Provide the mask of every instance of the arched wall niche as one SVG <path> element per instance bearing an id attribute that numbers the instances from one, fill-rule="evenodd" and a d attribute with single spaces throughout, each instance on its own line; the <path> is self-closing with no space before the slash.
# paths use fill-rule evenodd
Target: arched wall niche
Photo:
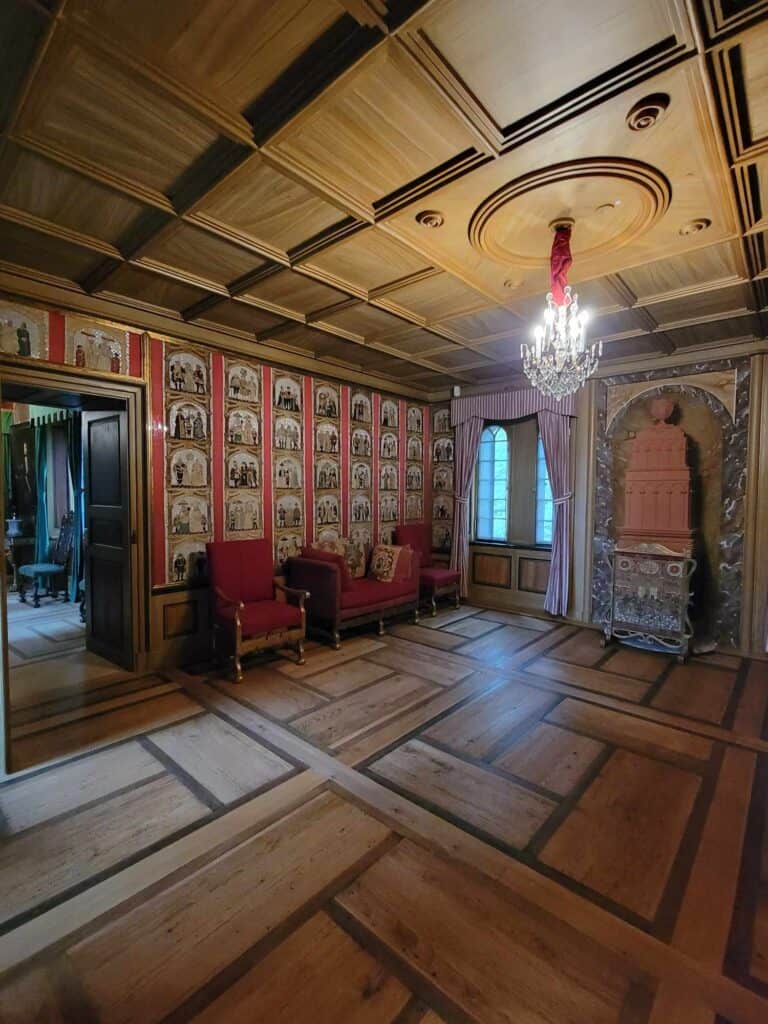
<path id="1" fill-rule="evenodd" d="M 680 425 L 688 437 L 688 461 L 693 473 L 693 525 L 699 530 L 697 552 L 701 569 L 697 569 L 695 609 L 699 633 L 711 636 L 720 643 L 738 646 L 741 600 L 749 386 L 749 364 L 747 360 L 724 360 L 695 368 L 706 379 L 714 371 L 727 371 L 733 378 L 734 401 L 726 404 L 709 387 L 696 386 L 696 373 L 668 370 L 607 378 L 601 383 L 596 440 L 595 536 L 593 549 L 592 620 L 601 623 L 607 618 L 610 595 L 610 570 L 607 558 L 623 520 L 625 474 L 631 441 L 638 431 L 653 423 L 648 409 L 652 399 L 661 395 L 672 397 L 677 407 L 673 421 Z M 638 393 L 620 406 L 608 425 L 606 410 L 616 408 L 614 387 L 625 392 L 627 384 L 645 383 Z"/>

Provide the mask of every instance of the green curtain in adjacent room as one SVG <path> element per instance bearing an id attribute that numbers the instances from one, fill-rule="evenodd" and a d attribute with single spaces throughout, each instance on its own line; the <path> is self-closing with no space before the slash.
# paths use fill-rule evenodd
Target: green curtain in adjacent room
<path id="1" fill-rule="evenodd" d="M 34 561 L 38 563 L 47 562 L 50 542 L 48 524 L 48 505 L 47 486 L 48 464 L 48 424 L 38 423 L 34 428 L 35 450 L 35 468 L 37 497 L 35 531 L 35 554 Z"/>
<path id="2" fill-rule="evenodd" d="M 11 510 L 13 506 L 13 479 L 10 440 L 10 432 L 13 421 L 13 413 L 8 411 L 2 411 L 3 472 L 4 480 L 4 500 L 3 519 L 11 518 Z"/>
<path id="3" fill-rule="evenodd" d="M 82 572 L 83 505 L 83 476 L 82 453 L 81 413 L 72 413 L 67 422 L 67 434 L 68 460 L 73 492 L 73 537 L 69 583 L 69 596 L 72 601 L 78 600 L 78 590 Z"/>

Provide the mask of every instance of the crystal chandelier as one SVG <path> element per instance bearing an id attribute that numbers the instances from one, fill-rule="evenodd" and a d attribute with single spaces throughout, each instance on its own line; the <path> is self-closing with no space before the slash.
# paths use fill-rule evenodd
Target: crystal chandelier
<path id="1" fill-rule="evenodd" d="M 558 400 L 577 391 L 596 370 L 602 351 L 602 342 L 587 346 L 585 328 L 588 317 L 586 313 L 579 311 L 577 296 L 566 283 L 568 270 L 571 264 L 570 239 L 573 221 L 561 220 L 554 224 L 555 233 L 550 260 L 551 291 L 546 295 L 547 306 L 544 316 L 544 324 L 535 327 L 533 344 L 521 344 L 521 351 L 524 372 L 533 386 L 546 395 Z"/>

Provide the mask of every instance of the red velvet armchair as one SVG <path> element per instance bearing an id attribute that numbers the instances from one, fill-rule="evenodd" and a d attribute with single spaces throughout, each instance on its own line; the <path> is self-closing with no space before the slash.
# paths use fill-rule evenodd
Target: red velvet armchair
<path id="1" fill-rule="evenodd" d="M 422 597 L 430 600 L 432 617 L 437 611 L 436 598 L 443 596 L 453 597 L 456 608 L 460 605 L 459 572 L 432 565 L 432 542 L 431 527 L 427 524 L 418 524 L 397 526 L 395 532 L 395 543 L 399 545 L 409 545 L 420 554 L 420 593 Z"/>
<path id="2" fill-rule="evenodd" d="M 273 579 L 274 560 L 271 546 L 266 539 L 207 543 L 206 547 L 212 596 L 212 622 L 215 653 L 219 659 L 225 654 L 232 659 L 234 682 L 242 682 L 241 656 L 255 651 L 295 644 L 298 655 L 298 664 L 304 664 L 303 642 L 306 630 L 305 600 L 310 596 L 306 591 L 289 588 Z"/>

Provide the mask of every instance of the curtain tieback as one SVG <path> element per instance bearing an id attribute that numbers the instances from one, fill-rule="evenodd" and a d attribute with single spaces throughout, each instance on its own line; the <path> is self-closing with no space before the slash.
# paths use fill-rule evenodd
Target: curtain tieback
<path id="1" fill-rule="evenodd" d="M 555 506 L 562 505 L 569 501 L 572 497 L 573 492 L 569 491 L 564 495 L 553 500 L 553 503 Z"/>
<path id="2" fill-rule="evenodd" d="M 459 503 L 462 504 L 466 504 L 470 501 L 468 497 L 461 497 L 457 495 L 454 495 L 454 500 Z"/>

